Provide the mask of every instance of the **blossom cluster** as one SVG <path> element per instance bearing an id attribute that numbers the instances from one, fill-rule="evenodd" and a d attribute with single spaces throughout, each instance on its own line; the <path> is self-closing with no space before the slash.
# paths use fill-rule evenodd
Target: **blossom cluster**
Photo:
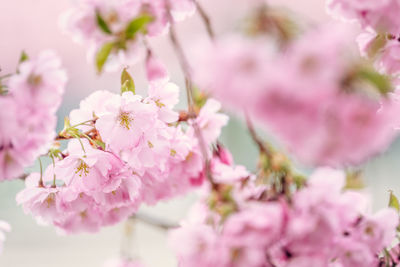
<path id="1" fill-rule="evenodd" d="M 279 52 L 263 37 L 251 39 L 236 35 L 223 38 L 212 45 L 201 46 L 201 51 L 195 55 L 196 61 L 195 78 L 200 87 L 233 110 L 247 113 L 267 129 L 271 131 L 304 163 L 311 165 L 325 165 L 337 167 L 358 164 L 372 156 L 385 150 L 399 133 L 394 129 L 400 125 L 398 114 L 400 109 L 397 93 L 390 93 L 393 89 L 386 77 L 378 73 L 371 67 L 363 64 L 353 53 L 351 42 L 353 34 L 342 27 L 330 24 L 309 31 L 298 39 L 291 42 L 284 50 Z"/>
<path id="2" fill-rule="evenodd" d="M 154 37 L 166 33 L 172 20 L 182 20 L 194 13 L 195 9 L 194 1 L 188 0 L 82 0 L 77 3 L 75 7 L 66 12 L 62 20 L 62 23 L 67 32 L 71 34 L 77 42 L 84 43 L 89 46 L 88 59 L 91 62 L 95 62 L 99 71 L 101 71 L 104 64 L 104 69 L 110 71 L 120 69 L 120 66 L 134 64 L 143 57 L 143 49 L 142 40 L 147 36 Z"/>
<path id="3" fill-rule="evenodd" d="M 397 0 L 373 1 L 363 1 L 365 2 L 355 1 L 329 0 L 327 4 L 328 9 L 333 16 L 349 21 L 355 21 L 359 23 L 364 31 L 358 38 L 359 45 L 363 56 L 370 58 L 376 61 L 376 66 L 379 70 L 388 74 L 396 76 L 400 74 L 400 67 L 398 63 L 400 46 L 399 37 L 400 39 L 400 20 L 398 16 L 400 9 L 400 4 Z"/>
<path id="4" fill-rule="evenodd" d="M 333 266 L 337 267 L 370 266 L 379 266 L 379 255 L 384 248 L 390 245 L 395 236 L 399 219 L 395 210 L 390 208 L 384 209 L 374 214 L 367 212 L 367 199 L 363 194 L 353 191 L 343 191 L 345 176 L 343 172 L 326 168 L 315 170 L 311 176 L 306 187 L 294 193 L 290 199 L 282 195 L 272 199 L 266 199 L 262 187 L 256 185 L 250 193 L 243 185 L 244 180 L 248 183 L 246 176 L 232 179 L 230 185 L 235 188 L 230 196 L 223 194 L 225 198 L 235 202 L 235 208 L 224 216 L 217 212 L 212 202 L 204 200 L 197 204 L 192 212 L 179 229 L 170 231 L 169 238 L 170 245 L 177 255 L 181 266 L 211 266 L 280 266 Z"/>
<path id="5" fill-rule="evenodd" d="M 164 79 L 157 79 L 150 83 L 147 98 L 128 91 L 118 95 L 107 91 L 96 91 L 81 102 L 79 108 L 71 111 L 66 128 L 60 133 L 62 137 L 71 139 L 66 150 L 58 153 L 53 165 L 49 165 L 44 174 L 33 173 L 26 180 L 27 188 L 18 194 L 17 199 L 18 203 L 23 205 L 25 211 L 32 214 L 41 222 L 53 224 L 68 234 L 83 231 L 96 231 L 102 226 L 111 225 L 124 219 L 133 214 L 142 203 L 152 204 L 186 192 L 193 187 L 201 185 L 204 179 L 204 159 L 197 140 L 194 136 L 194 123 L 202 130 L 207 147 L 216 141 L 223 127 L 227 122 L 227 116 L 218 113 L 220 106 L 215 100 L 209 98 L 195 119 L 189 119 L 185 125 L 179 124 L 179 114 L 172 109 L 178 102 L 179 90 L 177 86 Z"/>
<path id="6" fill-rule="evenodd" d="M 7 79 L 0 85 L 8 91 L 0 96 L 0 106 L 2 110 L 0 117 L 0 181 L 16 178 L 23 174 L 24 168 L 32 165 L 36 158 L 42 154 L 46 153 L 54 138 L 57 118 L 55 113 L 60 105 L 66 81 L 66 73 L 61 67 L 61 62 L 54 52 L 50 51 L 44 51 L 36 59 L 26 60 L 19 65 L 18 72 Z"/>

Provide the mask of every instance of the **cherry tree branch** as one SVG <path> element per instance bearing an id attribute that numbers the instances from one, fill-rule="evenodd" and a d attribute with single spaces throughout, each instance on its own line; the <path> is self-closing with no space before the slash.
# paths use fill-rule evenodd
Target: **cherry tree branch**
<path id="1" fill-rule="evenodd" d="M 176 223 L 171 222 L 160 218 L 151 216 L 151 215 L 143 213 L 137 213 L 133 215 L 129 218 L 132 219 L 137 220 L 149 225 L 165 230 L 169 230 L 174 228 L 178 228 L 180 226 Z"/>
<path id="2" fill-rule="evenodd" d="M 169 8 L 170 32 L 170 39 L 178 58 L 180 65 L 185 77 L 186 90 L 187 94 L 188 110 L 190 117 L 197 117 L 194 109 L 193 90 L 193 81 L 191 75 L 191 68 L 181 44 L 177 37 L 175 25 L 172 15 Z M 211 166 L 208 158 L 207 147 L 203 136 L 201 130 L 198 125 L 195 119 L 193 119 L 193 127 L 197 138 L 199 142 L 200 149 L 205 162 L 205 173 L 208 180 L 214 189 L 216 185 L 213 179 L 211 170 Z"/>
<path id="3" fill-rule="evenodd" d="M 213 40 L 215 39 L 215 35 L 211 22 L 210 18 L 203 7 L 202 6 L 199 2 L 198 0 L 193 0 L 193 1 L 196 6 L 197 11 L 198 11 L 200 16 L 202 20 L 205 25 L 207 32 L 211 40 Z"/>

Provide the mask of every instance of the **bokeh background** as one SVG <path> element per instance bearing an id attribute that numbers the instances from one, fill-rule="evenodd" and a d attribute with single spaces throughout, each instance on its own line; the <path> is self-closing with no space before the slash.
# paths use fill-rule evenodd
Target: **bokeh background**
<path id="1" fill-rule="evenodd" d="M 73 42 L 70 37 L 62 33 L 59 26 L 59 15 L 71 6 L 71 0 L 0 0 L 0 60 L 1 74 L 14 72 L 20 54 L 22 50 L 33 56 L 43 49 L 52 49 L 58 52 L 68 73 L 69 80 L 63 104 L 59 112 L 59 130 L 62 126 L 62 119 L 74 108 L 78 107 L 80 100 L 96 90 L 108 90 L 116 92 L 120 89 L 119 74 L 107 74 L 97 76 L 93 66 L 86 61 L 86 48 Z M 24 214 L 21 208 L 16 206 L 15 199 L 16 193 L 23 188 L 23 181 L 0 182 L 0 218 L 11 223 L 13 230 L 8 234 L 4 252 L 0 257 L 0 267 L 101 267 L 105 261 L 118 255 L 122 238 L 123 224 L 105 228 L 97 234 L 85 234 L 70 236 L 59 236 L 52 226 L 38 226 L 33 218 Z M 374 208 L 387 206 L 388 190 L 392 189 L 395 193 L 400 193 L 400 144 L 398 140 L 386 153 L 370 161 L 364 167 L 364 179 L 368 186 L 366 190 L 374 200 Z M 138 222 L 135 226 L 135 236 L 131 253 L 140 257 L 148 267 L 172 267 L 177 265 L 175 258 L 166 246 L 166 232 Z M 210 15 L 214 26 L 218 34 L 230 31 L 238 27 L 239 20 L 250 7 L 251 0 L 203 0 L 203 4 Z M 222 141 L 233 152 L 236 162 L 245 165 L 250 169 L 254 169 L 256 163 L 257 152 L 240 119 L 233 118 L 222 134 Z M 325 13 L 324 1 L 318 0 L 295 1 L 291 0 L 270 0 L 271 5 L 277 4 L 291 8 L 300 17 L 310 24 L 330 20 Z M 163 217 L 176 222 L 182 219 L 196 198 L 196 193 L 151 207 L 143 207 L 142 211 L 157 217 Z M 167 63 L 173 81 L 183 86 L 183 78 L 172 49 L 166 38 L 156 38 L 149 41 L 157 55 Z M 194 17 L 178 25 L 179 35 L 188 51 L 198 40 L 205 36 L 204 28 L 198 16 Z M 146 83 L 142 64 L 129 68 L 135 79 L 139 93 L 145 93 Z M 180 103 L 182 108 L 186 103 Z"/>

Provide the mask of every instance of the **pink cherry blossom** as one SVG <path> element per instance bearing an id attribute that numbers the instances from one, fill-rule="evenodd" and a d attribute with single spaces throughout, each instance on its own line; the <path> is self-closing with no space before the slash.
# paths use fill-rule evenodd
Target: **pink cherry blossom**
<path id="1" fill-rule="evenodd" d="M 265 83 L 265 74 L 269 72 L 274 61 L 273 50 L 270 44 L 267 44 L 261 40 L 248 40 L 239 36 L 235 35 L 222 38 L 214 44 L 201 44 L 195 51 L 193 58 L 193 62 L 196 67 L 194 70 L 194 78 L 201 89 L 212 94 L 215 98 L 234 111 L 239 107 L 246 110 L 254 102 Z"/>
<path id="2" fill-rule="evenodd" d="M 157 81 L 162 80 L 160 81 L 168 80 L 169 78 L 168 72 L 165 66 L 160 60 L 150 53 L 147 57 L 146 60 L 146 71 L 147 79 L 150 81 Z"/>
<path id="3" fill-rule="evenodd" d="M 0 123 L 1 127 L 0 136 L 0 180 L 15 178 L 23 173 L 23 168 L 30 166 L 39 155 L 45 153 L 51 144 L 55 135 L 56 118 L 55 113 L 60 104 L 66 81 L 66 76 L 65 72 L 61 67 L 61 63 L 58 57 L 54 52 L 48 51 L 43 51 L 36 59 L 28 60 L 20 64 L 18 73 L 11 76 L 7 83 L 9 90 L 9 94 L 5 96 L 0 96 L 0 104 L 4 110 L 0 116 Z"/>
<path id="4" fill-rule="evenodd" d="M 157 116 L 157 109 L 151 105 L 143 103 L 141 97 L 130 92 L 125 92 L 121 96 L 115 95 L 107 105 L 107 113 L 99 118 L 96 123 L 96 127 L 100 133 L 101 137 L 111 150 L 118 153 L 123 149 L 128 149 L 137 147 L 140 142 L 142 137 L 152 128 L 155 123 Z"/>
<path id="5" fill-rule="evenodd" d="M 108 58 L 104 67 L 105 71 L 115 71 L 121 69 L 121 65 L 128 65 L 136 63 L 144 56 L 145 50 L 141 45 L 141 41 L 144 35 L 149 36 L 157 36 L 167 33 L 170 22 L 169 9 L 174 20 L 182 20 L 194 13 L 195 9 L 194 3 L 190 0 L 174 0 L 172 1 L 160 0 L 81 0 L 61 17 L 61 23 L 64 30 L 72 36 L 74 40 L 80 43 L 85 43 L 89 46 L 88 53 L 88 61 L 95 63 L 96 55 L 105 44 L 113 43 L 115 44 Z M 125 33 L 130 23 L 144 16 L 151 16 L 151 21 L 145 26 L 144 31 L 140 31 L 135 34 L 134 38 L 125 38 Z M 100 16 L 106 26 L 99 27 L 98 16 Z"/>
<path id="6" fill-rule="evenodd" d="M 399 33 L 400 18 L 396 15 L 400 9 L 400 3 L 396 0 L 384 0 L 380 1 L 372 0 L 365 1 L 355 0 L 348 1 L 340 0 L 328 0 L 327 5 L 328 11 L 336 17 L 342 18 L 348 20 L 354 20 L 359 22 L 364 29 L 371 28 L 378 32 L 388 32 L 394 34 Z"/>
<path id="7" fill-rule="evenodd" d="M 208 99 L 204 106 L 201 109 L 195 121 L 200 129 L 203 136 L 204 140 L 208 145 L 216 141 L 219 136 L 220 136 L 222 127 L 226 125 L 229 119 L 227 115 L 222 114 L 217 112 L 221 109 L 221 104 L 217 101 L 213 99 Z"/>

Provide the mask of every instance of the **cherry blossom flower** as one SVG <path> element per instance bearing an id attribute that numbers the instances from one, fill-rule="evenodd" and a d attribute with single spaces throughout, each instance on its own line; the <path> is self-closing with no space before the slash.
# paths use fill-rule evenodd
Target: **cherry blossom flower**
<path id="1" fill-rule="evenodd" d="M 0 133 L 0 180 L 15 178 L 23 173 L 23 169 L 33 164 L 34 160 L 40 155 L 46 152 L 52 142 L 55 135 L 56 118 L 55 113 L 60 104 L 66 81 L 66 76 L 65 72 L 61 67 L 61 62 L 57 55 L 51 51 L 44 51 L 35 59 L 25 61 L 20 64 L 18 73 L 11 76 L 7 83 L 9 94 L 5 96 L 0 96 L 0 104 L 4 110 L 0 116 L 0 125 L 2 125 Z"/>

